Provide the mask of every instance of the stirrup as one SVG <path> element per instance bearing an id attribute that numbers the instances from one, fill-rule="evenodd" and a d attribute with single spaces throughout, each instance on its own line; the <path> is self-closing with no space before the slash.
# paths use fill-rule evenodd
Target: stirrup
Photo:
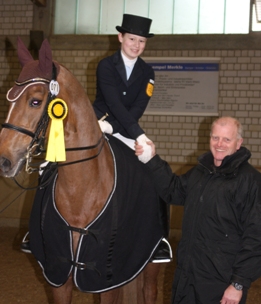
<path id="1" fill-rule="evenodd" d="M 25 235 L 20 246 L 20 250 L 25 253 L 32 253 L 30 247 L 30 242 L 28 238 L 29 232 L 29 230 Z"/>
<path id="2" fill-rule="evenodd" d="M 155 263 L 167 263 L 172 261 L 173 257 L 172 249 L 169 243 L 166 238 L 162 238 L 162 239 L 150 261 L 150 262 Z"/>

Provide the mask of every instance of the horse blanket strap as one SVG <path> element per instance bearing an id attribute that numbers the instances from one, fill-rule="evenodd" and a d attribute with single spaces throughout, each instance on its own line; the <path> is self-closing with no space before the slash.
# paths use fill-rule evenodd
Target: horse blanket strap
<path id="1" fill-rule="evenodd" d="M 83 235 L 88 235 L 88 234 L 93 236 L 97 241 L 97 236 L 99 233 L 99 231 L 98 230 L 94 230 L 88 229 L 88 230 L 81 228 L 70 226 L 63 226 L 63 229 L 66 229 L 72 231 L 77 232 Z"/>
<path id="2" fill-rule="evenodd" d="M 59 257 L 59 260 L 64 263 L 68 263 L 72 265 L 77 268 L 77 269 L 82 270 L 88 269 L 98 271 L 96 272 L 100 275 L 99 271 L 95 268 L 96 264 L 96 263 L 93 262 L 89 263 L 84 263 L 72 261 L 63 257 Z"/>
<path id="3" fill-rule="evenodd" d="M 159 198 L 153 184 L 149 169 L 140 162 L 131 149 L 116 138 L 108 135 L 108 141 L 114 160 L 115 179 L 113 188 L 98 216 L 89 224 L 85 227 L 71 227 L 57 210 L 54 197 L 57 174 L 53 175 L 52 169 L 43 175 L 42 185 L 47 180 L 52 180 L 45 186 L 37 190 L 30 217 L 30 244 L 32 252 L 41 266 L 46 280 L 53 286 L 57 287 L 63 285 L 71 274 L 77 288 L 83 292 L 97 293 L 104 292 L 123 285 L 131 281 L 142 271 L 149 261 L 161 240 L 164 234 L 159 215 Z M 72 234 L 74 230 L 80 233 L 78 246 L 75 254 L 73 253 Z M 89 232 L 92 231 L 95 237 Z"/>

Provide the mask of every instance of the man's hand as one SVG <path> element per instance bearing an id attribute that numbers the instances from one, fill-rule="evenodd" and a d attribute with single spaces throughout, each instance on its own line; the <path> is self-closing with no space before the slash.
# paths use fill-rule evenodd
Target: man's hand
<path id="1" fill-rule="evenodd" d="M 153 142 L 144 134 L 141 134 L 137 139 L 135 143 L 135 155 L 137 155 L 140 161 L 144 163 L 147 163 L 155 154 L 155 146 Z"/>
<path id="2" fill-rule="evenodd" d="M 220 302 L 222 304 L 239 304 L 240 301 L 242 297 L 243 293 L 243 291 L 241 290 L 236 290 L 231 284 L 225 291 L 222 298 Z"/>

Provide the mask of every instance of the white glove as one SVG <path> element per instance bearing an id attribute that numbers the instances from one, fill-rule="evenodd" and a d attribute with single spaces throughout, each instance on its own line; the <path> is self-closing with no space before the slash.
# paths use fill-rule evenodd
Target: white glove
<path id="1" fill-rule="evenodd" d="M 111 134 L 113 133 L 113 129 L 110 123 L 104 120 L 98 120 L 99 125 L 102 132 L 105 133 Z"/>
<path id="2" fill-rule="evenodd" d="M 152 147 L 146 143 L 151 141 L 144 133 L 137 138 L 138 145 L 142 145 L 144 151 L 141 156 L 140 154 L 138 157 L 138 158 L 141 162 L 146 163 L 152 158 Z"/>

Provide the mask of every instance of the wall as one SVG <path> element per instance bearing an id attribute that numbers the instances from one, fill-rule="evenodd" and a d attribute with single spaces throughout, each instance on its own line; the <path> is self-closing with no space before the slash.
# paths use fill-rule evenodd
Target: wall
<path id="1" fill-rule="evenodd" d="M 149 40 L 143 56 L 148 57 L 220 57 L 219 98 L 219 115 L 229 115 L 237 117 L 245 126 L 244 145 L 252 151 L 251 164 L 258 168 L 261 167 L 261 160 L 260 156 L 261 148 L 261 100 L 260 93 L 261 71 L 261 40 L 258 33 L 249 35 L 200 35 L 196 36 L 186 35 L 182 36 L 160 35 Z M 47 1 L 47 7 L 38 7 L 28 0 L 0 0 L 0 15 L 1 19 L 0 30 L 0 124 L 4 121 L 9 105 L 5 98 L 6 93 L 19 74 L 20 68 L 16 53 L 16 39 L 18 34 L 27 45 L 31 46 L 30 32 L 43 31 L 45 37 L 49 38 L 53 51 L 53 58 L 64 65 L 73 72 L 86 90 L 91 100 L 95 99 L 95 73 L 97 64 L 101 58 L 113 53 L 118 47 L 117 36 L 51 36 L 53 8 L 53 1 Z M 182 173 L 196 163 L 198 155 L 208 150 L 209 134 L 210 125 L 215 117 L 193 116 L 167 116 L 145 115 L 140 121 L 147 134 L 156 144 L 158 153 L 171 164 L 175 172 Z M 12 206 L 0 214 L 0 224 L 23 225 L 27 223 L 32 201 L 33 194 L 23 195 Z M 13 195 L 18 188 L 8 185 L 5 179 L 0 178 L 0 185 L 3 196 L 0 202 L 0 210 L 13 199 Z M 172 228 L 180 228 L 182 212 L 181 208 L 174 207 L 172 211 Z M 25 183 L 30 183 L 33 177 L 24 177 Z M 33 56 L 37 56 L 35 52 L 31 49 Z"/>

